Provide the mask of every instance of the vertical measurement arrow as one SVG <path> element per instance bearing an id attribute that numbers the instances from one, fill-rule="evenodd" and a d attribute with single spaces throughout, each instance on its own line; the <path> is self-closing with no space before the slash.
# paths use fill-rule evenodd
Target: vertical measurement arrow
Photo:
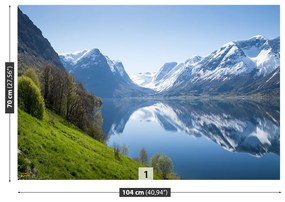
<path id="1" fill-rule="evenodd" d="M 6 106 L 5 112 L 9 114 L 9 182 L 11 182 L 11 114 L 15 113 L 14 112 L 14 63 L 12 62 L 6 62 L 5 65 L 5 85 L 6 83 L 5 90 L 5 98 L 6 102 L 5 103 L 5 108 Z"/>
<path id="2" fill-rule="evenodd" d="M 11 114 L 14 113 L 14 64 L 15 63 L 11 62 L 11 5 L 9 5 L 9 62 L 6 62 L 5 65 L 5 99 L 5 113 L 8 113 L 9 115 L 9 182 L 11 182 Z"/>
<path id="3" fill-rule="evenodd" d="M 9 182 L 11 182 L 11 114 L 9 114 Z M 9 62 L 11 62 L 11 5 L 9 5 Z"/>
<path id="4" fill-rule="evenodd" d="M 11 62 L 11 5 L 9 5 L 9 62 Z"/>

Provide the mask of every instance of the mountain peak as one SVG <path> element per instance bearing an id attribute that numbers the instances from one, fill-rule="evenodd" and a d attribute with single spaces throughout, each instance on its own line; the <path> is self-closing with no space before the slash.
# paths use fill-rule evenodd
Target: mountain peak
<path id="1" fill-rule="evenodd" d="M 59 54 L 63 60 L 64 59 L 66 61 L 71 63 L 74 64 L 79 60 L 80 60 L 83 55 L 89 51 L 86 49 L 82 50 L 73 52 L 68 52 Z"/>
<path id="2" fill-rule="evenodd" d="M 266 40 L 266 38 L 264 36 L 260 35 L 256 35 L 252 37 L 248 40 Z"/>
<path id="3" fill-rule="evenodd" d="M 260 35 L 256 35 L 248 39 L 239 41 L 232 41 L 227 43 L 222 46 L 222 48 L 226 48 L 236 45 L 238 45 L 245 42 L 246 43 L 250 41 L 260 41 L 262 42 L 267 40 L 264 36 Z"/>
<path id="4" fill-rule="evenodd" d="M 69 55 L 75 55 L 82 54 L 88 51 L 87 49 L 82 49 L 84 50 L 79 50 L 72 52 L 66 52 L 60 53 L 58 54 L 64 56 Z"/>
<path id="5" fill-rule="evenodd" d="M 85 53 L 84 53 L 80 59 L 84 57 L 90 57 L 90 56 L 94 57 L 102 55 L 102 54 L 98 48 L 94 48 L 89 50 Z"/>
<path id="6" fill-rule="evenodd" d="M 188 61 L 187 59 L 185 63 L 188 67 L 188 65 L 192 65 L 196 63 L 201 61 L 203 58 L 200 56 L 197 55 L 193 57 L 188 59 Z"/>
<path id="7" fill-rule="evenodd" d="M 142 73 L 132 76 L 133 83 L 125 71 L 122 62 L 117 60 L 112 60 L 108 57 L 103 55 L 99 49 L 95 48 L 85 52 L 82 56 L 78 64 L 72 64 L 71 70 L 76 74 L 81 71 L 96 71 L 96 79 L 102 76 L 97 76 L 101 74 L 105 76 L 101 79 L 107 78 L 114 81 L 112 88 L 114 90 L 116 85 L 129 85 L 135 88 L 134 83 L 146 88 L 152 89 L 160 93 L 169 93 L 172 95 L 181 95 L 185 93 L 196 93 L 194 94 L 217 92 L 231 92 L 232 89 L 236 89 L 256 81 L 264 76 L 268 75 L 280 66 L 280 38 L 269 40 L 260 35 L 257 35 L 246 40 L 234 41 L 228 42 L 218 49 L 215 50 L 204 58 L 196 55 L 190 58 L 183 63 L 172 62 L 168 62 L 163 65 L 157 73 Z M 82 80 L 90 76 L 86 74 Z M 231 82 L 239 80 L 237 83 Z M 93 83 L 90 88 L 94 88 Z M 99 92 L 99 89 L 93 92 Z M 102 86 L 99 82 L 98 86 Z"/>
<path id="8" fill-rule="evenodd" d="M 176 66 L 177 66 L 177 62 L 168 62 L 166 63 L 161 67 L 156 76 L 155 81 L 159 81 L 160 80 L 166 75 Z"/>
<path id="9" fill-rule="evenodd" d="M 72 52 L 62 53 L 58 55 L 60 55 L 62 60 L 64 60 L 64 61 L 74 65 L 78 63 L 81 59 L 85 58 L 89 58 L 92 57 L 94 59 L 102 54 L 98 48 L 93 48 L 88 50 L 86 49 Z"/>
<path id="10" fill-rule="evenodd" d="M 87 52 L 91 54 L 92 53 L 93 54 L 97 54 L 101 53 L 99 49 L 98 48 L 95 48 L 91 49 Z"/>
<path id="11" fill-rule="evenodd" d="M 223 45 L 222 48 L 231 47 L 229 46 L 234 46 L 235 44 L 236 43 L 232 41 L 230 42 L 229 42 Z"/>

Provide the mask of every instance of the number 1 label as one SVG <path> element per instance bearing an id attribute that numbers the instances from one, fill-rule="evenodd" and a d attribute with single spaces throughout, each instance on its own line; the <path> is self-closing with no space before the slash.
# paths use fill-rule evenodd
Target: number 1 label
<path id="1" fill-rule="evenodd" d="M 151 167 L 140 167 L 138 170 L 138 179 L 141 180 L 153 180 L 153 168 Z"/>
<path id="2" fill-rule="evenodd" d="M 145 178 L 148 178 L 147 171 L 144 171 L 145 175 Z"/>

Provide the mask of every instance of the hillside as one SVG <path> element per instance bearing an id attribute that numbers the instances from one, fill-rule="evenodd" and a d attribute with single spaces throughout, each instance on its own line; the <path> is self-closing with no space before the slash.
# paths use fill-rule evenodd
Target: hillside
<path id="1" fill-rule="evenodd" d="M 89 136 L 81 132 L 75 127 L 69 124 L 63 119 L 47 109 L 46 116 L 43 121 L 39 120 L 20 110 L 18 110 L 18 119 L 18 173 L 19 179 L 137 179 L 138 167 L 143 167 L 139 163 L 125 156 L 121 155 L 119 160 L 115 158 L 113 149 L 95 140 Z"/>
<path id="2" fill-rule="evenodd" d="M 63 68 L 63 65 L 60 60 L 58 55 L 53 48 L 50 43 L 43 35 L 40 29 L 36 26 L 32 22 L 27 15 L 26 15 L 18 8 L 18 58 L 19 74 L 24 69 L 32 67 L 38 69 L 42 68 L 46 65 L 49 64 L 56 67 Z"/>

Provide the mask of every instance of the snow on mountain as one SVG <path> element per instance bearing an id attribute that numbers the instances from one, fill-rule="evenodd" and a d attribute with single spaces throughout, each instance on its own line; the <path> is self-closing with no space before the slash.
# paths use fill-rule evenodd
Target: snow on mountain
<path id="1" fill-rule="evenodd" d="M 202 57 L 198 56 L 194 56 L 194 57 L 189 59 L 184 63 L 182 63 L 178 64 L 177 62 L 173 62 L 165 63 L 159 70 L 156 74 L 151 77 L 141 77 L 141 84 L 142 82 L 144 87 L 153 89 L 159 92 L 163 91 L 173 86 L 174 82 L 176 82 L 178 77 L 185 71 L 190 69 L 193 67 L 202 60 Z"/>
<path id="2" fill-rule="evenodd" d="M 71 72 L 75 71 L 75 68 L 89 68 L 95 65 L 102 65 L 108 67 L 113 74 L 122 78 L 130 84 L 136 84 L 142 87 L 152 89 L 159 93 L 165 93 L 177 94 L 175 91 L 183 94 L 191 92 L 201 93 L 218 92 L 225 92 L 234 89 L 235 85 L 232 81 L 237 82 L 236 88 L 243 87 L 247 84 L 248 85 L 255 80 L 266 76 L 273 72 L 276 68 L 280 67 L 280 37 L 269 40 L 259 34 L 247 40 L 229 42 L 225 44 L 205 57 L 195 56 L 181 63 L 173 62 L 166 63 L 155 73 L 141 73 L 137 75 L 133 75 L 130 79 L 123 66 L 122 62 L 111 60 L 109 57 L 102 55 L 98 49 L 85 50 L 72 53 L 61 54 L 60 58 L 65 67 Z"/>
<path id="3" fill-rule="evenodd" d="M 151 88 L 159 92 L 161 92 L 173 86 L 174 82 L 176 81 L 178 76 L 184 71 L 186 67 L 184 63 L 180 63 L 173 68 L 161 79 L 155 82 L 153 82 L 146 86 L 147 87 Z"/>
<path id="4" fill-rule="evenodd" d="M 188 88 L 194 85 L 204 84 L 204 82 L 225 82 L 240 76 L 251 75 L 252 79 L 263 77 L 273 72 L 276 68 L 280 66 L 280 38 L 269 40 L 260 35 L 257 35 L 247 40 L 239 41 L 233 41 L 225 44 L 204 58 L 196 56 L 187 60 L 183 63 L 178 64 L 176 63 L 165 63 L 151 81 L 146 82 L 140 81 L 139 86 L 143 83 L 144 87 L 153 89 L 159 92 L 163 92 L 172 89 L 176 89 L 177 87 L 184 88 Z"/>
<path id="5" fill-rule="evenodd" d="M 169 72 L 171 72 L 172 69 L 177 66 L 177 63 L 175 62 L 171 62 L 169 63 L 165 63 L 160 69 L 156 75 L 154 79 L 154 82 L 158 82 L 166 77 Z"/>
<path id="6" fill-rule="evenodd" d="M 76 51 L 72 53 L 64 53 L 60 54 L 60 56 L 64 56 L 62 57 L 64 61 L 69 62 L 75 64 L 84 54 L 88 52 L 88 50 L 84 50 L 82 51 Z"/>
<path id="7" fill-rule="evenodd" d="M 132 77 L 134 82 L 144 87 L 156 90 L 156 91 L 160 91 L 166 88 L 171 86 L 171 81 L 175 81 L 175 79 L 173 79 L 173 75 L 178 75 L 178 73 L 174 73 L 181 68 L 180 64 L 178 64 L 175 62 L 168 62 L 170 63 L 165 63 L 159 70 L 157 73 L 149 73 L 151 72 L 145 73 L 139 73 L 139 74 Z"/>
<path id="8" fill-rule="evenodd" d="M 273 72 L 273 73 L 270 77 L 270 78 L 266 80 L 266 84 L 267 83 L 271 80 L 273 79 L 271 78 L 273 78 L 278 74 L 280 74 L 280 69 L 277 71 Z"/>
<path id="9" fill-rule="evenodd" d="M 197 65 L 193 68 L 191 81 L 195 83 L 195 82 L 203 80 L 215 80 L 222 79 L 224 80 L 233 75 L 238 75 L 243 73 L 247 73 L 251 72 L 254 68 L 254 64 L 245 54 L 241 49 L 239 49 L 235 43 L 231 42 L 223 46 L 219 49 L 215 51 L 208 56 Z"/>
<path id="10" fill-rule="evenodd" d="M 132 84 L 133 84 L 133 82 L 130 78 L 128 74 L 127 74 L 121 61 L 117 60 L 112 60 L 107 56 L 105 56 L 106 59 L 111 71 L 113 72 L 113 74 L 117 75 L 124 79 L 127 83 Z"/>
<path id="11" fill-rule="evenodd" d="M 237 118 L 230 114 L 226 114 L 218 111 L 214 113 L 213 112 L 201 111 L 193 109 L 189 111 L 182 111 L 186 109 L 174 108 L 165 103 L 159 102 L 152 105 L 141 108 L 132 113 L 130 119 L 142 121 L 150 121 L 159 123 L 166 131 L 182 131 L 190 135 L 193 135 L 197 137 L 204 137 L 222 146 L 226 150 L 233 152 L 234 151 L 245 151 L 257 157 L 261 157 L 268 152 L 270 147 L 274 147 L 275 142 L 280 135 L 278 125 L 272 119 L 256 117 L 255 121 L 243 117 L 241 118 Z"/>
<path id="12" fill-rule="evenodd" d="M 119 61 L 111 60 L 109 57 L 102 54 L 99 49 L 95 48 L 94 49 L 75 52 L 76 53 L 61 54 L 60 58 L 66 69 L 75 76 L 76 79 L 81 82 L 88 91 L 102 97 L 123 97 L 129 95 L 136 96 L 143 95 L 147 93 L 152 93 L 153 91 L 149 89 L 145 89 L 135 84 L 129 77 L 124 68 L 123 64 Z"/>
<path id="13" fill-rule="evenodd" d="M 76 51 L 72 53 L 65 53 L 59 54 L 61 61 L 65 67 L 69 72 L 71 72 L 75 70 L 74 68 L 78 68 L 80 66 L 82 69 L 90 67 L 90 63 L 98 63 L 98 61 L 95 61 L 100 57 L 102 57 L 101 54 L 100 50 L 95 48 L 95 49 L 86 50 L 80 51 Z"/>
<path id="14" fill-rule="evenodd" d="M 236 43 L 242 50 L 249 59 L 252 60 L 255 65 L 255 67 L 258 71 L 257 75 L 260 76 L 265 76 L 272 72 L 277 67 L 280 65 L 280 53 L 280 49 L 278 44 L 280 44 L 280 39 L 279 37 L 275 39 L 271 40 L 268 40 L 263 37 L 264 36 L 258 35 L 254 37 L 253 37 L 248 40 L 242 41 L 237 41 Z"/>
<path id="15" fill-rule="evenodd" d="M 79 64 L 84 60 L 85 64 L 81 64 L 79 68 L 83 68 L 90 67 L 90 62 L 94 65 L 98 64 L 100 61 L 100 59 L 106 59 L 107 63 L 108 64 L 111 71 L 112 72 L 121 76 L 122 77 L 128 77 L 123 65 L 121 61 L 116 60 L 112 60 L 107 56 L 103 56 L 99 49 L 96 48 L 88 50 L 78 51 L 71 53 L 66 53 L 60 54 L 61 59 L 64 64 L 67 64 L 67 66 L 71 65 L 78 68 Z M 69 70 L 72 72 L 73 70 L 74 69 Z"/>
<path id="16" fill-rule="evenodd" d="M 139 85 L 143 84 L 144 87 L 148 87 L 160 92 L 183 85 L 188 86 L 192 83 L 198 83 L 204 81 L 226 81 L 240 75 L 248 74 L 254 71 L 257 77 L 264 77 L 276 69 L 280 64 L 280 46 L 279 48 L 280 39 L 267 40 L 262 35 L 257 35 L 247 40 L 241 41 L 235 41 L 224 44 L 221 48 L 214 51 L 204 58 L 197 56 L 189 59 L 185 62 L 180 64 L 174 63 L 167 63 L 161 67 L 157 74 L 153 78 L 151 82 L 148 77 L 148 82 L 140 81 Z"/>
<path id="17" fill-rule="evenodd" d="M 84 58 L 88 58 L 90 61 L 90 59 L 94 61 L 99 57 L 102 55 L 102 54 L 99 49 L 95 48 L 93 49 L 91 49 L 87 51 L 79 57 L 76 61 L 77 62 L 78 62 Z"/>
<path id="18" fill-rule="evenodd" d="M 138 120 L 142 120 L 153 121 L 158 123 L 164 128 L 167 130 L 178 131 L 187 130 L 187 125 L 181 121 L 177 115 L 177 114 L 171 107 L 166 104 L 162 103 L 156 103 L 156 104 L 149 106 L 141 108 L 133 113 L 130 118 L 131 119 Z"/>
<path id="19" fill-rule="evenodd" d="M 201 56 L 195 56 L 191 58 L 187 60 L 186 59 L 185 65 L 188 66 L 192 66 L 190 65 L 194 66 L 203 59 Z"/>
<path id="20" fill-rule="evenodd" d="M 155 75 L 156 75 L 156 72 L 148 72 L 144 73 L 140 73 L 136 75 L 131 75 L 130 77 L 135 84 L 136 82 L 136 84 L 141 86 L 144 87 L 148 86 L 152 81 L 153 80 Z"/>

